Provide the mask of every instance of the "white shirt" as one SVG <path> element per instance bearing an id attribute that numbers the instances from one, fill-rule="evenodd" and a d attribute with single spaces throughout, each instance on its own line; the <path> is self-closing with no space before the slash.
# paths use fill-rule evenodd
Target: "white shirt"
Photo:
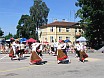
<path id="1" fill-rule="evenodd" d="M 75 46 L 78 51 L 81 50 L 80 44 L 76 44 Z"/>
<path id="2" fill-rule="evenodd" d="M 25 45 L 24 44 L 20 44 L 21 49 L 25 49 Z"/>
<path id="3" fill-rule="evenodd" d="M 58 42 L 55 42 L 54 45 L 54 47 L 58 47 Z"/>
<path id="4" fill-rule="evenodd" d="M 16 46 L 16 43 L 14 42 L 13 41 L 12 46 Z"/>
<path id="5" fill-rule="evenodd" d="M 32 51 L 36 51 L 36 45 L 38 44 L 34 43 L 32 45 Z"/>
<path id="6" fill-rule="evenodd" d="M 59 44 L 57 48 L 57 49 L 61 49 L 61 44 Z"/>
<path id="7" fill-rule="evenodd" d="M 16 44 L 16 48 L 17 46 L 19 51 L 20 49 L 20 44 Z"/>
<path id="8" fill-rule="evenodd" d="M 36 46 L 34 45 L 32 45 L 32 51 L 36 51 Z"/>
<path id="9" fill-rule="evenodd" d="M 32 46 L 32 51 L 36 51 L 36 49 L 40 44 L 39 50 L 42 50 L 43 48 L 41 44 L 39 43 L 33 43 Z"/>
<path id="10" fill-rule="evenodd" d="M 80 50 L 83 51 L 86 49 L 86 46 L 82 44 L 80 44 Z"/>

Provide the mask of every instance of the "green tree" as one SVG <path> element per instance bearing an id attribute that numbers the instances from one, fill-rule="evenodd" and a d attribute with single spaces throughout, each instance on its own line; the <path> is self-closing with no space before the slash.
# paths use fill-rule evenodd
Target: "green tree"
<path id="1" fill-rule="evenodd" d="M 22 15 L 18 23 L 17 28 L 17 35 L 20 39 L 20 37 L 29 38 L 30 34 L 30 30 L 31 20 L 29 15 Z"/>
<path id="2" fill-rule="evenodd" d="M 45 24 L 47 24 L 48 21 L 47 16 L 48 18 L 49 9 L 45 3 L 46 2 L 44 2 L 41 0 L 34 0 L 34 4 L 33 5 L 30 9 L 30 17 L 32 21 L 32 25 L 31 25 L 33 29 L 32 32 L 35 36 L 36 33 L 36 29 L 37 31 L 39 27 Z M 38 35 L 36 35 L 36 39 L 38 40 Z"/>
<path id="3" fill-rule="evenodd" d="M 4 33 L 1 29 L 0 27 L 0 36 L 3 36 L 4 34 Z"/>
<path id="4" fill-rule="evenodd" d="M 18 39 L 19 38 L 16 33 L 15 35 L 14 33 L 13 37 L 14 39 Z"/>
<path id="5" fill-rule="evenodd" d="M 104 16 L 104 0 L 86 0 L 88 1 L 84 0 L 77 0 L 76 5 L 77 7 L 81 7 L 80 8 L 77 12 L 76 14 L 78 18 L 79 17 L 82 19 L 80 20 L 81 26 L 85 28 L 85 35 L 89 41 L 90 42 L 90 46 L 93 48 L 96 48 L 97 49 L 103 46 L 104 44 L 104 36 L 103 38 L 104 30 L 104 18 L 103 20 Z"/>
<path id="6" fill-rule="evenodd" d="M 39 27 L 45 24 L 47 24 L 48 21 L 47 16 L 48 18 L 49 9 L 45 3 L 46 2 L 42 2 L 42 0 L 34 0 L 34 4 L 33 5 L 30 9 L 30 16 L 28 15 L 22 15 L 18 23 L 17 28 L 17 35 L 16 33 L 17 37 L 21 37 L 30 38 L 30 37 L 34 38 L 38 40 L 38 35 L 37 31 Z"/>
<path id="7" fill-rule="evenodd" d="M 9 31 L 9 34 L 5 36 L 5 39 L 9 39 L 13 37 L 13 36 Z"/>

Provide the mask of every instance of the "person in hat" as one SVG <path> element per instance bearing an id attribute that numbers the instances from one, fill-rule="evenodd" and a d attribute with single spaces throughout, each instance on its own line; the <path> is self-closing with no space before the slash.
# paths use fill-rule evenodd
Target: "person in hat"
<path id="1" fill-rule="evenodd" d="M 69 61 L 66 51 L 65 47 L 66 49 L 66 45 L 63 39 L 59 44 L 57 50 L 58 48 L 57 53 L 57 58 L 58 64 L 62 63 L 66 64 L 64 63 L 69 63 Z"/>

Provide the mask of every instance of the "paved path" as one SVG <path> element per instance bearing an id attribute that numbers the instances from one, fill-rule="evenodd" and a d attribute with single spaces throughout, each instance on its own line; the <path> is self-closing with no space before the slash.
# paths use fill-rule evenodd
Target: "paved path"
<path id="1" fill-rule="evenodd" d="M 49 55 L 47 54 L 43 54 L 44 56 L 44 61 L 49 61 L 46 64 L 42 65 L 29 65 L 30 58 L 30 54 L 26 54 L 24 59 L 20 61 L 17 60 L 11 61 L 9 57 L 8 58 L 8 54 L 0 54 L 0 78 L 103 78 L 104 74 L 103 75 L 104 71 L 104 54 L 100 53 L 88 53 L 89 57 L 89 58 L 85 59 L 89 61 L 84 62 L 86 63 L 78 62 L 78 59 L 74 57 L 74 54 L 69 54 L 70 60 L 71 58 L 71 63 L 69 64 L 57 64 L 56 56 Z"/>

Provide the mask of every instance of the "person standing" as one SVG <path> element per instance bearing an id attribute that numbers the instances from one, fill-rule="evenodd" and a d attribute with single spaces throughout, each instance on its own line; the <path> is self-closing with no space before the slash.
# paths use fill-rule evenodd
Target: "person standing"
<path id="1" fill-rule="evenodd" d="M 51 54 L 55 55 L 54 48 L 54 41 L 53 39 L 51 43 L 50 44 L 50 48 L 51 46 L 50 51 L 49 53 L 53 53 Z"/>
<path id="2" fill-rule="evenodd" d="M 20 44 L 19 40 L 16 40 L 16 52 L 17 56 L 16 56 L 20 62 L 21 57 L 21 53 Z"/>
<path id="3" fill-rule="evenodd" d="M 54 56 L 58 53 L 57 52 L 58 42 L 56 42 L 58 41 L 54 42 L 54 53 L 55 51 Z"/>
<path id="4" fill-rule="evenodd" d="M 70 46 L 69 47 L 69 42 L 66 42 L 66 52 L 69 52 Z"/>
<path id="5" fill-rule="evenodd" d="M 80 56 L 80 51 L 81 47 L 80 49 L 80 44 L 78 40 L 75 45 L 75 50 L 76 54 L 75 52 L 75 57 L 79 58 Z"/>
<path id="6" fill-rule="evenodd" d="M 25 45 L 23 41 L 20 45 L 20 52 L 21 50 L 20 56 L 23 57 L 23 54 L 26 52 L 24 51 L 26 46 Z"/>

